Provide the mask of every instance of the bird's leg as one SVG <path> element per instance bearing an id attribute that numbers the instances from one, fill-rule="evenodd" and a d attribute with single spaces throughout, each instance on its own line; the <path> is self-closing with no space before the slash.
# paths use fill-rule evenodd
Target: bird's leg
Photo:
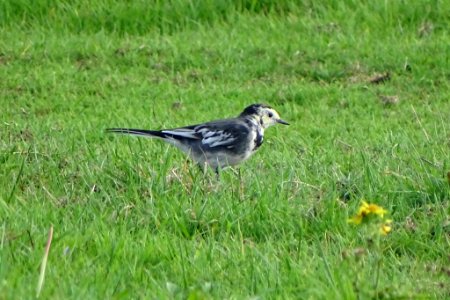
<path id="1" fill-rule="evenodd" d="M 198 166 L 200 170 L 200 171 L 202 174 L 202 180 L 204 184 L 207 176 L 207 173 L 208 169 L 207 171 L 208 166 L 206 162 L 204 163 L 199 163 Z"/>
<path id="2" fill-rule="evenodd" d="M 199 163 L 198 166 L 203 175 L 203 176 L 207 176 L 206 175 L 208 172 L 208 166 L 207 162 L 203 162 L 205 163 Z"/>
<path id="3" fill-rule="evenodd" d="M 198 167 L 201 173 L 204 174 L 205 172 L 205 166 L 199 163 L 200 164 L 197 164 Z"/>
<path id="4" fill-rule="evenodd" d="M 241 172 L 241 168 L 238 168 L 239 187 L 239 196 L 242 201 L 244 198 L 244 185 L 242 179 Z"/>
<path id="5" fill-rule="evenodd" d="M 220 180 L 220 172 L 219 167 L 216 167 L 214 171 L 215 171 L 217 181 L 218 180 Z"/>

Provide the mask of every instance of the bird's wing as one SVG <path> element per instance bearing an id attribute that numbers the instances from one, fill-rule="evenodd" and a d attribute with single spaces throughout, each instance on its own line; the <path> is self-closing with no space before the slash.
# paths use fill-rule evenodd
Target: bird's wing
<path id="1" fill-rule="evenodd" d="M 232 119 L 230 120 L 224 120 L 212 122 L 197 126 L 195 129 L 198 132 L 202 134 L 202 145 L 212 148 L 217 147 L 221 147 L 232 148 L 248 135 L 250 129 L 237 119 Z"/>
<path id="2" fill-rule="evenodd" d="M 202 145 L 212 148 L 221 146 L 231 148 L 238 140 L 243 138 L 248 133 L 249 129 L 235 119 L 229 120 L 220 120 L 197 125 L 161 131 L 163 133 L 167 136 L 176 139 L 201 140 Z"/>

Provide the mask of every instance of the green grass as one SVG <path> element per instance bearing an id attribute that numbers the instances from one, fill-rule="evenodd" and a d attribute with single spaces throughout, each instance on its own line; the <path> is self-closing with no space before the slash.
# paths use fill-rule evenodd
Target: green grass
<path id="1" fill-rule="evenodd" d="M 302 4 L 286 1 L 155 1 L 150 7 L 143 1 L 115 3 L 103 0 L 92 2 L 0 1 L 0 299 L 29 299 L 35 297 L 49 226 L 55 226 L 41 299 L 162 298 L 216 299 L 227 298 L 290 298 L 303 299 L 450 298 L 449 262 L 450 230 L 450 191 L 446 173 L 450 171 L 450 6 L 443 1 L 374 1 L 368 5 L 355 1 L 306 1 Z M 260 151 L 241 167 L 239 177 L 230 169 L 222 172 L 220 181 L 205 179 L 179 151 L 158 141 L 104 134 L 106 127 L 138 127 L 155 129 L 180 126 L 238 114 L 247 104 L 269 102 L 292 126 L 269 128 Z M 387 208 L 394 222 L 392 233 L 383 239 L 378 252 L 361 228 L 347 224 L 347 219 L 356 212 L 362 198 Z M 389 72 L 390 79 L 379 84 L 369 83 L 374 76 Z M 398 103 L 383 104 L 383 96 L 398 96 Z M 376 284 L 377 254 L 382 253 L 379 280 Z"/>

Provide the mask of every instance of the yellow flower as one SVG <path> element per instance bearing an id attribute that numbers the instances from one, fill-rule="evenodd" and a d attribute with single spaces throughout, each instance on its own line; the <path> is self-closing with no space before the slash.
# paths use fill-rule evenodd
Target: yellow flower
<path id="1" fill-rule="evenodd" d="M 382 235 L 386 235 L 390 233 L 392 230 L 392 225 L 391 227 L 392 220 L 386 220 L 385 222 L 381 224 L 380 231 L 380 232 Z"/>
<path id="2" fill-rule="evenodd" d="M 352 223 L 356 225 L 358 225 L 362 222 L 363 218 L 363 216 L 359 214 L 356 214 L 358 215 L 351 217 L 353 218 L 348 219 L 348 223 Z"/>
<path id="3" fill-rule="evenodd" d="M 362 206 L 360 206 L 357 214 L 353 217 L 348 220 L 349 223 L 352 223 L 357 225 L 361 223 L 364 219 L 372 214 L 372 215 L 376 215 L 381 217 L 382 219 L 387 212 L 384 208 L 375 204 L 370 204 L 364 201 L 363 200 L 361 205 Z"/>
<path id="4" fill-rule="evenodd" d="M 384 216 L 387 212 L 384 208 L 375 204 L 368 204 L 367 202 L 363 201 L 362 200 L 362 204 L 359 210 L 359 212 L 367 215 L 372 214 L 378 215 L 383 218 Z"/>

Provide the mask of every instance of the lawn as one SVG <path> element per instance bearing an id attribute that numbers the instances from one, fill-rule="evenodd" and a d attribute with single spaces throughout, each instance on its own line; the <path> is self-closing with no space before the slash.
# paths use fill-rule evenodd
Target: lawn
<path id="1" fill-rule="evenodd" d="M 450 5 L 444 1 L 303 1 L 188 1 L 67 1 L 7 1 L 0 1 L 0 299 L 127 299 L 131 298 L 158 299 L 411 299 L 443 299 L 450 296 L 450 19 Z M 178 150 L 157 140 L 106 134 L 107 127 L 128 127 L 150 129 L 170 128 L 238 115 L 249 104 L 263 102 L 272 105 L 291 126 L 277 126 L 267 130 L 262 148 L 240 167 L 223 170 L 218 180 L 211 171 L 204 174 Z M 363 199 L 387 209 L 384 221 L 376 214 L 361 225 L 352 224 L 347 221 L 358 212 Z M 44 273 L 41 268 L 50 227 L 54 229 Z M 374 229 L 390 218 L 392 231 L 384 236 Z M 40 286 L 39 275 L 46 275 Z"/>

